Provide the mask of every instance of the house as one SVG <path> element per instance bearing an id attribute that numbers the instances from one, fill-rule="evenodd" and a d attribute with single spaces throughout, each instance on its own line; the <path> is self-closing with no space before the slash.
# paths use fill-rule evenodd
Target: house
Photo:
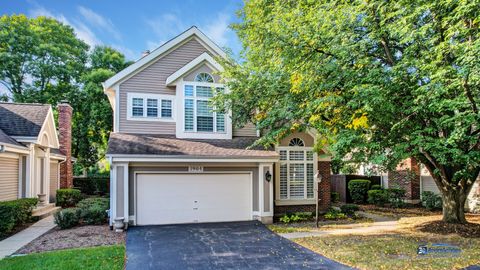
<path id="1" fill-rule="evenodd" d="M 60 133 L 57 132 L 52 109 L 50 105 L 38 104 L 0 103 L 0 201 L 14 200 L 20 198 L 40 198 L 40 205 L 48 205 L 55 202 L 56 190 L 61 187 L 72 187 L 71 142 L 71 121 L 72 109 L 69 104 L 63 103 L 58 105 Z"/>
<path id="2" fill-rule="evenodd" d="M 123 221 L 125 225 L 141 225 L 254 220 L 270 223 L 274 215 L 292 211 L 314 211 L 316 204 L 315 175 L 322 179 L 318 190 L 321 211 L 329 207 L 330 199 L 330 157 L 323 152 L 314 152 L 315 135 L 310 132 L 300 132 L 288 135 L 270 149 L 258 148 L 249 148 L 261 135 L 252 123 L 240 128 L 233 127 L 229 113 L 214 110 L 208 101 L 218 92 L 227 91 L 218 73 L 222 68 L 217 59 L 226 56 L 223 50 L 196 27 L 191 27 L 103 83 L 104 90 L 111 104 L 114 115 L 114 127 L 109 140 L 107 154 L 111 167 L 111 215 L 110 224 Z"/>

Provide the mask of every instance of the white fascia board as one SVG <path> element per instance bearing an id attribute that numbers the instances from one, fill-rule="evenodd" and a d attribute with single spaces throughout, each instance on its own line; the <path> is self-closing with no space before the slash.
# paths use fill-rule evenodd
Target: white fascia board
<path id="1" fill-rule="evenodd" d="M 23 147 L 6 143 L 0 143 L 0 145 L 4 146 L 4 150 L 5 152 L 9 152 L 23 154 L 27 154 L 29 153 L 29 149 L 27 147 Z"/>
<path id="2" fill-rule="evenodd" d="M 134 63 L 118 73 L 103 83 L 104 91 L 109 88 L 116 84 L 126 77 L 133 73 L 142 67 L 148 64 L 167 51 L 194 35 L 195 35 L 216 53 L 221 56 L 225 58 L 227 57 L 226 53 L 216 44 L 211 40 L 202 32 L 195 26 L 193 26 L 181 34 L 167 42 L 161 46 L 156 49 L 146 56 L 140 59 Z"/>
<path id="3" fill-rule="evenodd" d="M 107 155 L 107 157 L 112 159 L 112 162 L 177 162 L 181 163 L 190 162 L 201 162 L 224 163 L 246 163 L 259 162 L 263 163 L 268 162 L 275 162 L 279 161 L 279 158 L 234 158 L 202 157 L 192 157 L 188 158 L 182 157 L 162 156 L 144 155 Z"/>
<path id="4" fill-rule="evenodd" d="M 38 137 L 24 136 L 9 136 L 14 139 L 18 142 L 23 142 L 36 144 L 37 143 Z"/>
<path id="5" fill-rule="evenodd" d="M 44 122 L 37 138 L 37 143 L 40 144 L 44 133 L 46 132 L 49 139 L 49 145 L 48 147 L 58 148 L 60 144 L 58 138 L 57 130 L 54 119 L 52 107 L 50 105 L 49 111 L 47 114 L 46 119 L 45 117 Z M 54 129 L 50 131 L 54 133 L 53 134 L 52 139 L 50 139 L 50 135 L 49 137 L 46 128 L 46 126 L 49 120 L 50 120 L 53 126 L 50 128 Z M 53 144 L 52 141 L 50 141 L 53 140 Z"/>
<path id="6" fill-rule="evenodd" d="M 169 86 L 175 85 L 174 81 L 176 81 L 184 75 L 186 74 L 203 63 L 206 62 L 213 66 L 218 71 L 222 71 L 224 70 L 222 66 L 209 54 L 205 52 L 178 70 L 171 75 L 166 79 L 166 85 Z"/>

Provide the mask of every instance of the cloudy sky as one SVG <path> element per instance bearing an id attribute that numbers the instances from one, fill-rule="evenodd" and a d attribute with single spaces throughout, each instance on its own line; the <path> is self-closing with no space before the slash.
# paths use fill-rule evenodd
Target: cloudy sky
<path id="1" fill-rule="evenodd" d="M 116 0 L 3 0 L 0 6 L 1 14 L 25 14 L 30 17 L 45 16 L 53 17 L 60 21 L 73 27 L 78 37 L 92 46 L 101 44 L 111 46 L 124 53 L 129 60 L 136 60 L 141 56 L 141 52 L 148 49 L 152 50 L 168 40 L 194 25 L 198 27 L 214 41 L 221 46 L 230 48 L 234 54 L 238 54 L 240 50 L 240 44 L 234 32 L 228 28 L 229 24 L 238 20 L 235 13 L 242 5 L 242 0 Z"/>

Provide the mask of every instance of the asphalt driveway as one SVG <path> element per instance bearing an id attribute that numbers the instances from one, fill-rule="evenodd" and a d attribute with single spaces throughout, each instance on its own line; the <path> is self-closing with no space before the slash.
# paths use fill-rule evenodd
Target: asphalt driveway
<path id="1" fill-rule="evenodd" d="M 127 257 L 126 270 L 163 269 L 293 269 L 352 269 L 337 262 L 333 261 L 294 243 L 275 234 L 258 222 L 237 222 L 233 223 L 216 223 L 134 227 L 128 228 L 126 241 Z"/>

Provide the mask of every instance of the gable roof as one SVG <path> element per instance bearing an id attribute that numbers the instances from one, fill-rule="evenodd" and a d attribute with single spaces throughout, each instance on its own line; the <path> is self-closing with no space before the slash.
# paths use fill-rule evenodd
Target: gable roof
<path id="1" fill-rule="evenodd" d="M 166 85 L 174 85 L 176 80 L 177 80 L 200 65 L 204 63 L 208 63 L 209 64 L 219 71 L 223 71 L 223 67 L 211 56 L 207 53 L 205 52 L 190 62 L 185 65 L 169 76 L 166 80 Z"/>
<path id="2" fill-rule="evenodd" d="M 179 35 L 172 39 L 168 41 L 147 55 L 143 57 L 131 65 L 121 71 L 103 83 L 103 86 L 105 91 L 121 81 L 141 68 L 147 66 L 160 56 L 183 41 L 193 36 L 197 37 L 214 52 L 222 57 L 226 57 L 226 53 L 216 44 L 195 26 L 191 27 Z"/>
<path id="3" fill-rule="evenodd" d="M 50 105 L 38 104 L 5 103 L 0 103 L 0 128 L 4 133 L 10 137 L 16 136 L 21 137 L 37 137 L 41 129 L 50 110 Z"/>

